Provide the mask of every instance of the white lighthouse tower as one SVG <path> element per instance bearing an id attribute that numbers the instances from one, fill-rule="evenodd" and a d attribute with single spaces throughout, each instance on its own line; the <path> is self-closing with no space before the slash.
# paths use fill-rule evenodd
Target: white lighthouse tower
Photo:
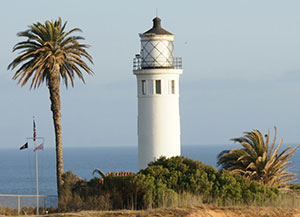
<path id="1" fill-rule="evenodd" d="M 153 27 L 149 30 L 139 35 L 141 40 L 141 50 L 134 60 L 134 67 L 133 72 L 137 78 L 138 114 L 138 170 L 146 168 L 148 163 L 162 156 L 170 157 L 180 155 L 181 151 L 180 134 L 179 94 L 179 75 L 182 74 L 182 63 L 181 58 L 174 58 L 173 53 L 173 47 L 174 35 L 162 28 L 160 18 L 157 17 L 153 19 Z"/>

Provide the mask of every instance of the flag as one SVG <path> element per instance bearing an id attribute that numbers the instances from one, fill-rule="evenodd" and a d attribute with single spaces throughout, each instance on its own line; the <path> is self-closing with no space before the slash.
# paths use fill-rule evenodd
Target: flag
<path id="1" fill-rule="evenodd" d="M 22 150 L 28 148 L 28 143 L 26 142 L 22 147 L 21 145 L 20 150 Z"/>
<path id="2" fill-rule="evenodd" d="M 34 118 L 33 121 L 33 141 L 36 141 L 36 126 Z"/>
<path id="3" fill-rule="evenodd" d="M 43 143 L 41 144 L 40 145 L 35 147 L 34 150 L 34 152 L 38 150 L 43 150 L 44 148 Z"/>

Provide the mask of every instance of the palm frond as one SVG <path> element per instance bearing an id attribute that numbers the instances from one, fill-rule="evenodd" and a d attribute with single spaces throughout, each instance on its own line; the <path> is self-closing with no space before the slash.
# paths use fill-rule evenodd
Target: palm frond
<path id="1" fill-rule="evenodd" d="M 59 67 L 60 77 L 67 88 L 69 81 L 73 87 L 74 85 L 74 78 L 77 77 L 84 82 L 84 77 L 82 71 L 84 71 L 88 74 L 93 74 L 93 72 L 89 65 L 85 61 L 85 59 L 93 65 L 92 56 L 85 50 L 91 46 L 79 43 L 80 40 L 84 40 L 83 36 L 73 36 L 72 34 L 76 32 L 82 32 L 81 28 L 74 28 L 69 31 L 65 31 L 65 29 L 67 22 L 63 23 L 61 18 L 59 16 L 58 20 L 52 21 L 47 21 L 43 24 L 39 22 L 29 25 L 29 29 L 18 33 L 18 37 L 25 37 L 25 40 L 16 44 L 13 48 L 13 52 L 18 51 L 21 53 L 8 65 L 8 69 L 12 70 L 17 69 L 12 79 L 18 79 L 18 82 L 23 86 L 31 79 L 30 89 L 39 87 L 44 81 L 48 84 L 49 82 L 49 73 L 53 73 L 54 67 Z"/>
<path id="2" fill-rule="evenodd" d="M 218 156 L 217 166 L 222 166 L 222 168 L 260 182 L 260 183 L 274 187 L 283 186 L 288 182 L 295 179 L 295 174 L 287 171 L 287 166 L 291 164 L 290 158 L 291 159 L 298 146 L 292 148 L 292 146 L 288 146 L 279 153 L 280 148 L 282 144 L 283 140 L 282 138 L 276 146 L 277 129 L 275 126 L 275 134 L 270 148 L 269 146 L 270 140 L 270 131 L 265 135 L 265 139 L 259 130 L 254 130 L 250 132 L 246 132 L 243 137 L 230 139 L 231 141 L 238 142 L 243 148 L 222 151 Z"/>

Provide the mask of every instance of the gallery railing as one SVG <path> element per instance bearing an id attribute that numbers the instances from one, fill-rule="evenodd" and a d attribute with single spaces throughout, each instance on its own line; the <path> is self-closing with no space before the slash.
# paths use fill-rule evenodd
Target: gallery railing
<path id="1" fill-rule="evenodd" d="M 172 63 L 167 62 L 167 64 L 164 60 L 164 62 L 160 62 L 157 60 L 153 61 L 149 61 L 147 62 L 144 60 L 139 56 L 138 56 L 133 59 L 133 70 L 137 70 L 151 68 L 169 68 L 178 69 L 182 69 L 182 58 L 180 57 L 176 57 L 174 58 Z M 167 67 L 168 66 L 170 67 Z"/>

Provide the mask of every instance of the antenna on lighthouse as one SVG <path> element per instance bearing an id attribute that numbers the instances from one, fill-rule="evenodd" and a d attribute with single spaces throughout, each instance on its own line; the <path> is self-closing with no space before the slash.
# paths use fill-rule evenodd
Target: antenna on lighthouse
<path id="1" fill-rule="evenodd" d="M 156 8 L 156 17 L 158 17 L 158 8 Z"/>

